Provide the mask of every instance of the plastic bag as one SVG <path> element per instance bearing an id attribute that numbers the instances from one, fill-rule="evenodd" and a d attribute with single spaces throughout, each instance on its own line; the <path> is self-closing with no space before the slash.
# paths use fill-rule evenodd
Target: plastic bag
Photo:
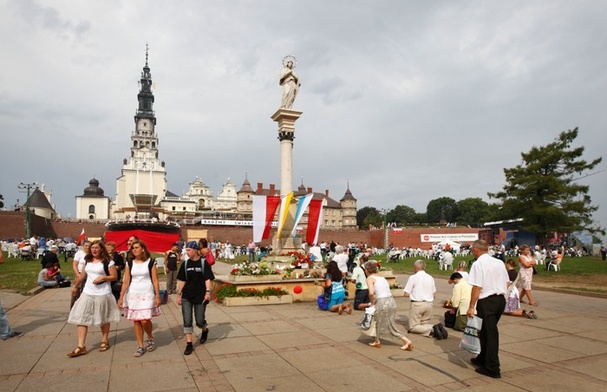
<path id="1" fill-rule="evenodd" d="M 365 309 L 365 314 L 359 325 L 361 332 L 369 336 L 376 336 L 376 321 L 374 316 L 375 310 L 375 306 L 371 306 Z"/>
<path id="2" fill-rule="evenodd" d="M 466 326 L 459 346 L 463 349 L 473 354 L 478 354 L 481 352 L 480 335 L 480 331 L 482 327 L 482 319 L 477 316 L 472 317 L 468 317 Z"/>

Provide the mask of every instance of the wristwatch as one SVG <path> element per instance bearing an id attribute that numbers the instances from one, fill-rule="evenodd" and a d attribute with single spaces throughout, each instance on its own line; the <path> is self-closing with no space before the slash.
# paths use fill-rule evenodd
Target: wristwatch
<path id="1" fill-rule="evenodd" d="M 211 290 L 209 289 L 207 289 L 206 292 L 211 292 Z"/>

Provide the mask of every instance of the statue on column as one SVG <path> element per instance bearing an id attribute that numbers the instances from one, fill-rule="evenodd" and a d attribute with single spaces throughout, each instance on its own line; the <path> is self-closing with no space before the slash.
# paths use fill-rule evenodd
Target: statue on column
<path id="1" fill-rule="evenodd" d="M 281 104 L 280 109 L 291 109 L 298 92 L 300 85 L 299 78 L 293 69 L 296 67 L 297 62 L 294 56 L 288 55 L 284 57 L 282 62 L 284 67 L 281 73 L 279 83 L 283 88 Z"/>

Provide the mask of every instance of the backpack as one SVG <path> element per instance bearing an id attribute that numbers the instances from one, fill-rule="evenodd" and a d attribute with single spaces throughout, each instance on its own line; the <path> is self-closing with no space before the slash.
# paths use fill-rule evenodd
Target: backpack
<path id="1" fill-rule="evenodd" d="M 152 270 L 156 262 L 155 258 L 150 258 L 149 262 L 148 263 L 148 268 L 150 279 L 152 275 Z M 133 260 L 129 260 L 127 263 L 129 268 L 129 271 L 132 271 L 133 264 Z"/>
<path id="2" fill-rule="evenodd" d="M 104 271 L 106 275 L 106 276 L 110 276 L 109 267 L 109 262 L 105 262 L 105 261 L 101 264 L 103 264 Z M 88 262 L 90 261 L 85 260 L 85 267 L 86 269 L 86 264 L 90 263 Z M 86 279 L 88 280 L 88 273 Z M 111 282 L 109 283 L 113 283 L 115 282 Z"/>

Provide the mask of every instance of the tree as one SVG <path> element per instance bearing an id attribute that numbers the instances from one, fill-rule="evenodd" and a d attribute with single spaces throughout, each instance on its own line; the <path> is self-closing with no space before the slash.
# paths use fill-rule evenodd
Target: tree
<path id="1" fill-rule="evenodd" d="M 457 204 L 458 213 L 457 220 L 458 224 L 467 225 L 474 227 L 479 227 L 481 222 L 486 220 L 489 213 L 489 204 L 480 198 L 467 198 L 458 201 Z"/>
<path id="2" fill-rule="evenodd" d="M 382 227 L 381 226 L 383 222 L 383 217 L 377 208 L 367 206 L 362 208 L 357 211 L 357 224 L 360 228 L 367 229 L 371 225 L 378 227 Z"/>
<path id="3" fill-rule="evenodd" d="M 451 198 L 447 197 L 443 197 L 436 199 L 432 200 L 428 203 L 426 212 L 427 218 L 427 222 L 431 224 L 436 223 L 451 222 L 455 222 L 458 214 L 457 211 L 457 205 L 455 200 Z"/>
<path id="4" fill-rule="evenodd" d="M 578 128 L 561 133 L 553 142 L 541 147 L 532 147 L 528 153 L 521 153 L 522 163 L 513 168 L 504 169 L 506 184 L 500 192 L 488 194 L 489 196 L 500 200 L 503 217 L 524 219 L 521 226 L 524 230 L 535 233 L 540 243 L 546 243 L 549 234 L 553 232 L 568 233 L 578 230 L 586 230 L 592 233 L 605 233 L 604 229 L 593 223 L 592 214 L 599 208 L 593 205 L 588 194 L 589 186 L 580 184 L 578 180 L 586 177 L 588 171 L 593 169 L 602 161 L 601 157 L 588 162 L 581 158 L 585 147 L 573 148 L 571 145 L 578 135 Z"/>
<path id="5" fill-rule="evenodd" d="M 397 205 L 396 207 L 387 213 L 387 222 L 390 223 L 394 222 L 398 225 L 402 226 L 420 223 L 417 219 L 417 214 L 418 215 L 414 209 L 408 206 L 404 205 Z"/>

